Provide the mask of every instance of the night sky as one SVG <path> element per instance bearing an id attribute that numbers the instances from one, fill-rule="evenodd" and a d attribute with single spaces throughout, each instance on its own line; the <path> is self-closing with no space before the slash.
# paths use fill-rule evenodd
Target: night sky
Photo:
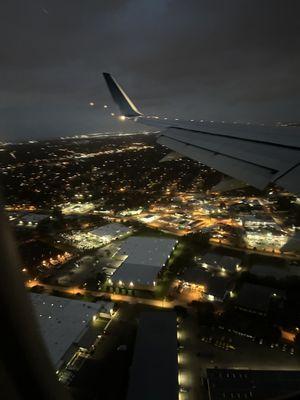
<path id="1" fill-rule="evenodd" d="M 141 130 L 142 126 L 112 121 L 109 112 L 116 111 L 101 76 L 102 71 L 111 72 L 125 88 L 142 111 L 169 116 L 199 119 L 254 121 L 266 122 L 275 121 L 300 121 L 300 30 L 300 1 L 278 0 L 127 0 L 2 0 L 0 7 L 0 115 L 0 138 L 6 140 L 55 137 L 79 133 L 121 130 Z M 107 112 L 103 107 L 104 103 L 112 106 Z M 88 106 L 91 101 L 95 102 L 95 107 Z"/>

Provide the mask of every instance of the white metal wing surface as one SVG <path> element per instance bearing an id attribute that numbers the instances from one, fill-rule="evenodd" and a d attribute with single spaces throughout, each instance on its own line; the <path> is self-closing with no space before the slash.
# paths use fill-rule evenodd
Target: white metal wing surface
<path id="1" fill-rule="evenodd" d="M 236 123 L 231 124 L 202 121 L 198 122 L 192 121 L 174 120 L 141 114 L 123 90 L 109 74 L 104 73 L 104 77 L 114 100 L 119 107 L 122 115 L 139 123 L 156 127 L 160 129 L 157 141 L 175 152 L 200 162 L 238 180 L 249 184 L 259 189 L 263 189 L 271 183 L 275 183 L 292 193 L 300 194 L 300 129 L 295 127 L 272 127 L 257 125 L 248 125 Z"/>

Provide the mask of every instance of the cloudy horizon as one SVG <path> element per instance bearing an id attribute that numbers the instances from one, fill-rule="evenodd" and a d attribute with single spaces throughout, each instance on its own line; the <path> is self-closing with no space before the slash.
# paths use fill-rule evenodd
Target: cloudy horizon
<path id="1" fill-rule="evenodd" d="M 111 118 L 109 113 L 117 111 L 111 100 L 102 77 L 102 71 L 111 72 L 126 90 L 142 111 L 152 114 L 158 114 L 184 118 L 253 122 L 299 121 L 300 87 L 299 71 L 300 67 L 299 45 L 300 39 L 299 6 L 296 1 L 280 1 L 254 0 L 250 2 L 237 0 L 223 1 L 190 0 L 183 2 L 179 0 L 130 0 L 126 1 L 68 0 L 63 2 L 46 0 L 39 2 L 31 0 L 24 2 L 13 0 L 0 6 L 1 36 L 0 138 L 7 140 L 28 138 L 39 139 L 91 132 L 108 131 L 136 131 L 140 128 L 131 123 L 122 123 Z M 108 110 L 102 107 L 108 103 Z"/>

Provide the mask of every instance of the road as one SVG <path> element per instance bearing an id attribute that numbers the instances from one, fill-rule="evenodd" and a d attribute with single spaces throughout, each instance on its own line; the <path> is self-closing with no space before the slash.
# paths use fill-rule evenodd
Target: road
<path id="1" fill-rule="evenodd" d="M 75 295 L 79 293 L 84 296 L 102 297 L 104 295 L 109 296 L 112 301 L 117 302 L 126 302 L 132 304 L 142 304 L 162 308 L 172 308 L 177 305 L 187 306 L 186 302 L 178 300 L 171 300 L 173 301 L 154 299 L 148 299 L 140 297 L 135 297 L 126 295 L 109 293 L 105 292 L 97 291 L 93 291 L 82 289 L 75 287 L 68 287 L 56 285 L 51 285 L 42 283 L 37 280 L 30 280 L 26 282 L 26 287 L 31 288 L 38 285 L 49 291 L 56 290 L 63 293 Z"/>
<path id="2" fill-rule="evenodd" d="M 282 259 L 291 260 L 300 260 L 300 255 L 294 254 L 281 254 L 270 252 L 266 252 L 242 247 L 238 247 L 230 245 L 223 243 L 218 239 L 214 240 L 215 239 L 210 239 L 210 244 L 213 246 L 226 248 L 238 251 L 250 254 L 257 254 L 265 256 L 274 257 Z"/>

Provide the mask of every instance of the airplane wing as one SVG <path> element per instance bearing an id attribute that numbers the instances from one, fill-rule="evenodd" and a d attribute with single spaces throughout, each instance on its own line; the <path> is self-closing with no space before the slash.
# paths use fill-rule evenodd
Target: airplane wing
<path id="1" fill-rule="evenodd" d="M 108 73 L 103 73 L 104 77 L 113 98 L 123 116 L 145 125 L 156 127 L 160 129 L 157 141 L 174 152 L 200 162 L 238 180 L 262 190 L 267 187 L 269 183 L 274 183 L 292 193 L 300 194 L 300 131 L 295 127 L 274 127 L 259 125 L 232 123 L 202 121 L 171 119 L 151 115 L 145 115 L 140 112 L 124 91 Z"/>

